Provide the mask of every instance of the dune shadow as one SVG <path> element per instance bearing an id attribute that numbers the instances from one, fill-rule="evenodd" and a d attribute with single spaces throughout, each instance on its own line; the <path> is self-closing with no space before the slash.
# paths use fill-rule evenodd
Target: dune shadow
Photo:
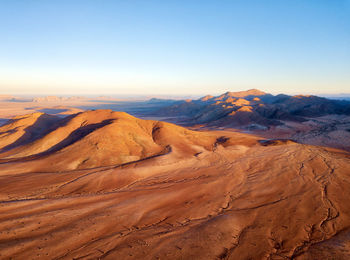
<path id="1" fill-rule="evenodd" d="M 25 145 L 27 144 L 35 141 L 48 133 L 58 127 L 58 121 L 56 121 L 60 119 L 54 116 L 44 114 L 40 116 L 39 116 L 35 122 L 35 123 L 31 125 L 24 129 L 24 134 L 18 139 L 14 142 L 4 147 L 0 150 L 0 153 L 13 149 L 19 146 Z M 3 126 L 9 124 L 13 123 L 21 119 L 11 119 L 6 122 Z M 8 134 L 12 133 L 16 131 L 15 129 L 11 129 L 11 130 L 5 132 L 1 132 L 0 134 Z"/>
<path id="2" fill-rule="evenodd" d="M 53 146 L 48 149 L 48 150 L 35 154 L 18 158 L 4 159 L 0 159 L 1 163 L 13 162 L 23 160 L 33 160 L 43 156 L 50 155 L 48 154 L 54 153 L 70 145 L 71 145 L 80 140 L 92 132 L 107 125 L 112 123 L 115 119 L 108 119 L 99 123 L 82 126 L 77 129 L 69 134 L 65 139 Z M 41 135 L 40 134 L 36 140 L 44 136 L 50 132 L 50 131 Z M 16 141 L 16 146 L 23 145 L 23 141 L 22 143 Z M 63 125 L 61 124 L 53 129 L 51 131 L 53 131 L 59 127 Z M 29 142 L 25 143 L 28 144 Z M 10 148 L 13 149 L 14 147 Z M 11 146 L 13 145 L 12 143 Z"/>
<path id="3" fill-rule="evenodd" d="M 0 127 L 7 124 L 9 120 L 9 119 L 4 118 L 0 118 Z"/>

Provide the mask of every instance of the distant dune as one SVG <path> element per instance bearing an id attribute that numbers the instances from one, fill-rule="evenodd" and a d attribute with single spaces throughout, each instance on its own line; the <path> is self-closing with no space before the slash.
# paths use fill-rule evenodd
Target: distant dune
<path id="1" fill-rule="evenodd" d="M 106 110 L 80 112 L 63 118 L 41 113 L 35 113 L 17 117 L 0 128 L 0 255 L 1 259 L 218 259 L 348 259 L 350 255 L 350 209 L 347 202 L 350 195 L 350 154 L 344 151 L 302 144 L 286 139 L 264 139 L 252 135 L 228 131 L 192 131 L 176 125 L 159 121 L 138 119 L 126 113 Z"/>

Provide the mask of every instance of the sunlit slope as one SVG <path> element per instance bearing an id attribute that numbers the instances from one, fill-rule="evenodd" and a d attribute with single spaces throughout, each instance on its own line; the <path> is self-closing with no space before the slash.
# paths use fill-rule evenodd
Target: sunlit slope
<path id="1" fill-rule="evenodd" d="M 0 154 L 2 162 L 25 162 L 28 169 L 35 169 L 49 171 L 53 169 L 58 171 L 99 167 L 126 163 L 164 154 L 171 152 L 180 157 L 197 154 L 205 150 L 213 150 L 217 142 L 230 143 L 229 139 L 221 140 L 219 134 L 191 131 L 173 124 L 149 120 L 142 120 L 122 112 L 114 112 L 110 110 L 86 111 L 57 121 L 53 130 L 39 138 L 33 139 L 32 142 L 18 143 L 14 149 L 6 150 Z M 256 138 L 250 138 L 256 144 Z"/>

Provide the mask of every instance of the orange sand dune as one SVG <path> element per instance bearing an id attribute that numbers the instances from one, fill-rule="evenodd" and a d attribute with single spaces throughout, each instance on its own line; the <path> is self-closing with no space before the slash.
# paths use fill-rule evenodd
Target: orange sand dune
<path id="1" fill-rule="evenodd" d="M 350 259 L 350 208 L 347 203 L 350 193 L 350 154 L 342 151 L 300 144 L 286 140 L 270 140 L 263 142 L 257 137 L 245 134 L 229 132 L 195 132 L 172 124 L 138 119 L 127 114 L 103 110 L 84 112 L 58 122 L 51 131 L 4 152 L 0 168 L 0 259 L 222 259 Z M 80 162 L 87 156 L 91 158 L 84 163 Z"/>
<path id="2" fill-rule="evenodd" d="M 126 163 L 166 153 L 171 147 L 172 151 L 180 157 L 196 154 L 206 150 L 212 150 L 220 136 L 214 134 L 202 132 L 195 132 L 169 123 L 138 119 L 123 112 L 114 112 L 110 110 L 97 110 L 80 113 L 58 121 L 54 129 L 39 139 L 33 139 L 31 143 L 26 142 L 21 146 L 20 138 L 14 141 L 18 144 L 11 150 L 5 149 L 0 155 L 1 162 L 18 162 L 25 161 L 21 167 L 25 167 L 27 171 L 37 170 L 51 171 L 53 164 L 56 171 L 80 169 Z M 20 123 L 25 130 L 37 127 L 37 120 L 28 121 L 27 118 L 37 118 L 37 113 L 25 117 Z M 6 125 L 1 128 L 9 129 L 13 125 Z"/>

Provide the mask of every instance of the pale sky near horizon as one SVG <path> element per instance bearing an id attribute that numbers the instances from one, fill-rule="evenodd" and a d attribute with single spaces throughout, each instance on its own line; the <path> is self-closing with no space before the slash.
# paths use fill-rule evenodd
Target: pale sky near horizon
<path id="1" fill-rule="evenodd" d="M 235 0 L 137 1 L 117 0 L 113 1 L 71 0 L 0 0 L 0 94 L 109 95 L 197 95 L 212 94 L 256 88 L 272 93 L 292 93 L 311 94 L 350 93 L 350 0 L 295 0 L 291 1 L 271 0 Z"/>

